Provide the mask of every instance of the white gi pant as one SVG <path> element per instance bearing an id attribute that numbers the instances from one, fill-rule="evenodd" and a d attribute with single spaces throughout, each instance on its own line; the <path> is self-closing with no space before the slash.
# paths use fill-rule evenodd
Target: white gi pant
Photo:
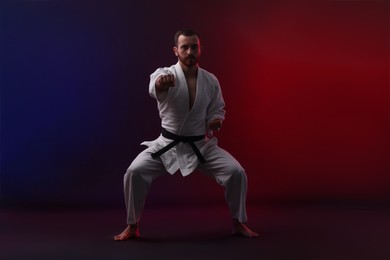
<path id="1" fill-rule="evenodd" d="M 237 220 L 242 223 L 247 222 L 246 207 L 247 178 L 244 170 L 237 160 L 225 150 L 216 145 L 212 145 L 202 154 L 207 163 L 197 165 L 199 166 L 196 168 L 206 175 L 216 180 L 216 182 L 225 187 L 225 198 L 229 207 L 232 218 Z M 160 158 L 152 158 L 151 153 L 152 148 L 147 148 L 136 157 L 127 170 L 124 176 L 124 191 L 127 214 L 127 224 L 134 224 L 139 222 L 144 206 L 146 198 L 153 180 L 167 172 Z"/>

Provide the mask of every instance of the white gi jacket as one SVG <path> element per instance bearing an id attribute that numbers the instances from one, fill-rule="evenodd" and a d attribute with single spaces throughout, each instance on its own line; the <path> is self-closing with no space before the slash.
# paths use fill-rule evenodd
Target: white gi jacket
<path id="1" fill-rule="evenodd" d="M 224 103 L 219 83 L 216 77 L 212 74 L 203 69 L 198 68 L 196 91 L 196 95 L 191 111 L 189 108 L 189 93 L 184 73 L 178 61 L 178 63 L 170 67 L 160 68 L 155 71 L 150 77 L 149 92 L 152 97 L 156 99 L 158 107 L 162 127 L 174 134 L 182 136 L 192 136 L 203 135 L 208 131 L 207 126 L 210 121 L 218 118 L 224 120 L 225 116 Z M 199 163 L 198 159 L 190 145 L 191 144 L 180 142 L 174 147 L 163 154 L 160 157 L 166 169 L 170 174 L 174 174 L 179 168 L 182 175 L 186 176 L 193 172 Z M 165 74 L 173 74 L 175 77 L 175 87 L 170 87 L 167 92 L 156 94 L 155 82 L 158 77 Z M 141 143 L 151 148 L 151 152 L 157 151 L 169 144 L 172 140 L 166 138 L 161 135 L 155 140 Z M 214 137 L 210 139 L 206 138 L 200 141 L 194 142 L 197 147 L 202 154 L 211 146 L 217 144 L 217 139 Z"/>

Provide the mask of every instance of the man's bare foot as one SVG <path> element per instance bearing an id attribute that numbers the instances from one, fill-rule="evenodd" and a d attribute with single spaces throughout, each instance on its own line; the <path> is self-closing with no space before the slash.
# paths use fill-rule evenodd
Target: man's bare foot
<path id="1" fill-rule="evenodd" d="M 258 237 L 258 234 L 255 232 L 249 229 L 245 224 L 241 223 L 236 220 L 233 220 L 233 229 L 232 233 L 235 235 L 240 235 L 246 237 L 252 238 L 254 237 Z"/>
<path id="2" fill-rule="evenodd" d="M 127 240 L 131 238 L 136 238 L 140 237 L 140 234 L 138 224 L 133 224 L 135 225 L 129 225 L 118 235 L 114 237 L 114 240 L 118 241 L 122 241 Z"/>

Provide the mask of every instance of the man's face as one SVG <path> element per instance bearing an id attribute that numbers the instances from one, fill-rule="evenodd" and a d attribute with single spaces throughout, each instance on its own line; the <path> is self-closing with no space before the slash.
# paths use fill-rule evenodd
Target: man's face
<path id="1" fill-rule="evenodd" d="M 196 35 L 190 36 L 188 36 L 180 35 L 178 39 L 178 44 L 173 49 L 175 54 L 178 58 L 180 62 L 184 65 L 188 67 L 192 67 L 197 65 L 198 63 L 198 59 L 200 55 L 200 43 L 199 39 Z"/>

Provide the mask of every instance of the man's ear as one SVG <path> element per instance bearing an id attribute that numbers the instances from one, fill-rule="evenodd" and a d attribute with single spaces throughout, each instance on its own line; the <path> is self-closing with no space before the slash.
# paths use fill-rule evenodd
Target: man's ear
<path id="1" fill-rule="evenodd" d="M 173 48 L 174 55 L 175 54 L 177 57 L 178 55 L 178 49 L 175 45 Z"/>

